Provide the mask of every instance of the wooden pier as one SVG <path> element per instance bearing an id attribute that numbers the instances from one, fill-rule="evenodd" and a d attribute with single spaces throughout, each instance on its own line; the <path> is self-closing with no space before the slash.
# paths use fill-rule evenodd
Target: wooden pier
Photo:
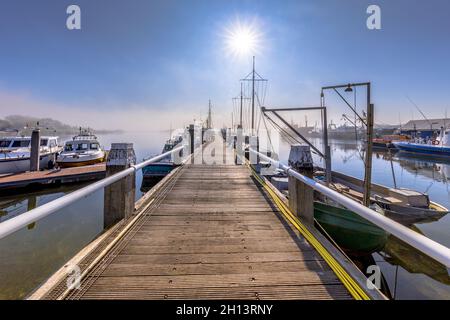
<path id="1" fill-rule="evenodd" d="M 20 188 L 24 188 L 32 185 L 37 186 L 42 186 L 56 184 L 61 184 L 82 182 L 101 179 L 105 177 L 106 171 L 105 163 L 101 164 L 79 167 L 57 169 L 28 172 L 13 174 L 0 175 L 0 190 L 9 191 Z"/>
<path id="2" fill-rule="evenodd" d="M 247 166 L 229 164 L 225 165 L 189 164 L 176 169 L 140 200 L 136 213 L 108 230 L 76 256 L 28 298 L 33 299 L 352 299 L 349 291 L 316 250 L 286 221 L 274 202 L 255 180 Z M 82 277 L 79 289 L 66 289 L 73 264 L 80 268 Z M 232 152 L 224 147 L 215 150 L 217 158 L 217 152 Z M 355 275 L 359 272 L 352 264 L 347 262 Z"/>

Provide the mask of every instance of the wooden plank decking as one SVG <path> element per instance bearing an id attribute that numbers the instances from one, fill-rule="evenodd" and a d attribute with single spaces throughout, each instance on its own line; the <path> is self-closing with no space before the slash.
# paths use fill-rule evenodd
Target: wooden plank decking
<path id="1" fill-rule="evenodd" d="M 245 166 L 224 165 L 200 165 L 184 166 L 173 180 L 171 188 L 159 204 L 147 209 L 148 215 L 132 233 L 123 239 L 111 257 L 106 257 L 82 282 L 80 290 L 75 290 L 66 298 L 73 299 L 350 299 L 350 295 L 331 270 L 312 247 L 295 233 L 283 219 L 272 203 L 253 181 L 249 171 Z"/>
<path id="2" fill-rule="evenodd" d="M 82 271 L 89 270 L 81 282 L 81 288 L 67 292 L 65 276 L 56 282 L 51 279 L 38 291 L 30 299 L 53 299 L 62 297 L 66 299 L 351 299 L 348 291 L 315 250 L 288 225 L 273 203 L 254 181 L 248 168 L 232 164 L 206 165 L 201 158 L 199 164 L 191 164 L 178 168 L 140 201 L 140 213 L 131 224 L 124 220 L 107 232 L 94 248 L 73 258 Z M 222 148 L 221 142 L 215 151 L 216 159 L 230 159 L 229 150 Z M 111 243 L 126 225 L 132 226 L 119 241 Z M 100 253 L 108 251 L 97 263 L 93 263 Z M 115 244 L 110 250 L 104 250 L 108 244 Z M 62 267 L 61 274 L 67 273 Z"/>
<path id="3" fill-rule="evenodd" d="M 0 175 L 0 190 L 11 190 L 16 188 L 20 188 L 28 186 L 32 184 L 41 184 L 46 185 L 56 183 L 70 183 L 94 180 L 104 178 L 106 174 L 106 167 L 105 163 L 87 166 L 39 171 Z"/>

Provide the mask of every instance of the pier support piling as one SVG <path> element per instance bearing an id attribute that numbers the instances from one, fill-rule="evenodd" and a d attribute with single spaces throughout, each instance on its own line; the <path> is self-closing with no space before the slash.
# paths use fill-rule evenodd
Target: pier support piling
<path id="1" fill-rule="evenodd" d="M 106 187 L 104 194 L 104 228 L 106 229 L 112 226 L 119 221 L 132 215 L 134 211 L 135 193 L 135 173 L 133 173 Z M 132 143 L 113 143 L 107 159 L 106 168 L 106 175 L 107 177 L 119 172 L 128 168 L 136 163 L 136 158 Z"/>
<path id="2" fill-rule="evenodd" d="M 312 225 L 314 222 L 314 189 L 293 177 L 289 176 L 288 180 L 289 196 L 289 206 L 291 210 L 305 222 Z M 312 178 L 313 176 L 313 163 L 310 148 L 308 145 L 293 145 L 291 148 L 289 158 L 289 166 L 296 171 L 305 176 Z"/>
<path id="3" fill-rule="evenodd" d="M 39 171 L 40 167 L 40 129 L 36 129 L 32 131 L 31 140 L 30 164 L 30 171 Z"/>

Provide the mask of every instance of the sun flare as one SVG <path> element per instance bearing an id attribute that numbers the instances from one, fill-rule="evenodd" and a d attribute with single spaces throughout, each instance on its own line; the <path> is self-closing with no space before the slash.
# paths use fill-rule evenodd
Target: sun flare
<path id="1" fill-rule="evenodd" d="M 261 41 L 261 34 L 258 30 L 255 23 L 244 24 L 238 21 L 225 30 L 225 37 L 226 51 L 233 56 L 240 57 L 258 53 L 260 49 Z"/>

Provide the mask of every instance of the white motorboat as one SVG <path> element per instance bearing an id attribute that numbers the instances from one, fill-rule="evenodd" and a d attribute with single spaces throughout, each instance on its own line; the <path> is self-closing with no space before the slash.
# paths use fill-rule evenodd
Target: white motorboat
<path id="1" fill-rule="evenodd" d="M 31 137 L 22 137 L 16 136 L 14 137 L 10 137 L 0 138 L 0 174 L 17 173 L 31 170 L 30 169 Z M 61 147 L 58 144 L 58 137 L 54 136 L 43 136 L 40 140 L 40 169 L 46 169 L 51 168 L 54 166 L 57 154 L 61 151 Z"/>
<path id="2" fill-rule="evenodd" d="M 59 155 L 57 159 L 57 162 L 60 167 L 75 167 L 89 165 L 104 162 L 106 158 L 106 153 L 101 147 L 98 141 L 96 136 L 88 132 L 81 133 L 73 137 L 71 141 L 66 141 L 63 150 Z"/>

